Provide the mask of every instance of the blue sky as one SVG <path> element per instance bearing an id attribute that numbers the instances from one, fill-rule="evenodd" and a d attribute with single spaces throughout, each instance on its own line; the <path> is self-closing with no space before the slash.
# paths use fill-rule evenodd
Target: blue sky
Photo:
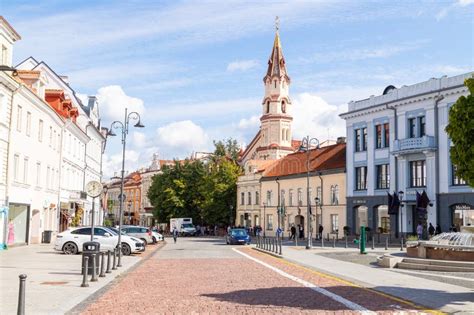
<path id="1" fill-rule="evenodd" d="M 258 129 L 263 86 L 262 80 L 273 42 L 275 16 L 280 16 L 280 34 L 287 65 L 292 82 L 290 90 L 294 105 L 294 137 L 299 138 L 307 134 L 324 139 L 345 135 L 345 124 L 338 117 L 349 101 L 380 94 L 387 85 L 407 85 L 444 75 L 455 75 L 473 70 L 474 43 L 473 36 L 474 0 L 438 1 L 216 1 L 69 1 L 49 0 L 37 1 L 0 1 L 0 12 L 20 34 L 23 39 L 15 44 L 14 59 L 17 63 L 30 55 L 48 63 L 56 72 L 69 76 L 70 83 L 79 94 L 99 95 L 101 113 L 106 127 L 114 119 L 121 118 L 125 105 L 142 112 L 145 130 L 131 130 L 127 156 L 127 169 L 147 164 L 153 152 L 158 152 L 161 158 L 184 157 L 195 151 L 212 149 L 212 140 L 233 137 L 244 144 L 249 142 Z M 118 169 L 120 158 L 119 139 L 109 141 L 106 159 L 106 174 Z"/>

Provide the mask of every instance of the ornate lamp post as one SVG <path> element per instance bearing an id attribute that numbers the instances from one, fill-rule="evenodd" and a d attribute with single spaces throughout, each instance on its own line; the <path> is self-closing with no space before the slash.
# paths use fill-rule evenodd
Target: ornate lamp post
<path id="1" fill-rule="evenodd" d="M 128 133 L 129 129 L 129 123 L 131 119 L 138 121 L 133 127 L 142 128 L 145 126 L 141 123 L 140 116 L 137 112 L 130 112 L 129 114 L 127 108 L 125 108 L 125 112 L 124 121 L 116 121 L 112 122 L 109 130 L 107 134 L 109 136 L 116 136 L 112 129 L 120 129 L 122 136 L 122 146 L 123 144 L 122 153 L 122 160 L 121 179 L 121 183 L 119 201 L 119 226 L 118 243 L 119 253 L 118 258 L 118 262 L 117 266 L 120 267 L 122 266 L 121 261 L 122 252 L 121 239 L 121 230 L 123 218 L 123 207 L 124 197 L 123 193 L 124 183 L 124 167 L 125 159 L 126 141 L 126 137 Z"/>
<path id="2" fill-rule="evenodd" d="M 398 193 L 400 197 L 399 199 L 400 203 L 400 230 L 401 238 L 403 238 L 403 206 L 404 208 L 403 199 L 404 193 L 403 191 L 399 191 Z"/>
<path id="3" fill-rule="evenodd" d="M 311 221 L 310 217 L 311 213 L 310 192 L 309 191 L 310 183 L 309 185 L 310 171 L 310 151 L 312 143 L 317 149 L 319 146 L 319 140 L 316 138 L 312 138 L 308 135 L 302 139 L 300 150 L 306 152 L 307 159 L 306 163 L 307 173 L 307 214 L 306 218 L 307 222 L 307 242 L 306 249 L 312 249 L 312 240 Z"/>

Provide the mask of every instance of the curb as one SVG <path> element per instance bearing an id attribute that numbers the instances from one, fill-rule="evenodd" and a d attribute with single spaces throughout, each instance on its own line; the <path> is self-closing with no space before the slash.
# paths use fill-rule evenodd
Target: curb
<path id="1" fill-rule="evenodd" d="M 64 314 L 73 315 L 80 314 L 85 311 L 88 306 L 98 301 L 100 297 L 108 291 L 112 287 L 121 281 L 122 281 L 125 276 L 139 267 L 145 262 L 156 255 L 158 251 L 162 249 L 166 245 L 166 241 L 164 241 L 156 247 L 153 252 L 143 259 L 139 261 L 128 269 L 123 272 L 123 273 L 116 275 L 114 279 L 106 285 L 93 293 L 68 311 Z"/>
<path id="2" fill-rule="evenodd" d="M 256 247 L 252 247 L 252 249 L 257 251 L 274 257 L 277 258 L 283 259 L 283 256 L 275 253 L 264 250 Z"/>

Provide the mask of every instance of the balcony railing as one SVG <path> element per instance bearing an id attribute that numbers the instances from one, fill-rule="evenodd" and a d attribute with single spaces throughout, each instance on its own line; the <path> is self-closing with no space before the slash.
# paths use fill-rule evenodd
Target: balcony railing
<path id="1" fill-rule="evenodd" d="M 411 138 L 396 140 L 394 142 L 394 147 L 393 154 L 403 154 L 414 153 L 424 151 L 436 151 L 437 147 L 434 136 L 425 136 L 417 138 Z"/>

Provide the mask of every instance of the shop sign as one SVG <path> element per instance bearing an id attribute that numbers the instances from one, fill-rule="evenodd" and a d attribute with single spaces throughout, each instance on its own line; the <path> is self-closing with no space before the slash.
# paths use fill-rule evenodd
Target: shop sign
<path id="1" fill-rule="evenodd" d="M 364 199 L 354 199 L 353 202 L 355 204 L 366 204 L 366 200 Z"/>
<path id="2" fill-rule="evenodd" d="M 453 209 L 456 210 L 462 211 L 469 210 L 473 210 L 472 206 L 468 204 L 464 203 L 460 204 L 457 204 L 453 206 Z"/>

